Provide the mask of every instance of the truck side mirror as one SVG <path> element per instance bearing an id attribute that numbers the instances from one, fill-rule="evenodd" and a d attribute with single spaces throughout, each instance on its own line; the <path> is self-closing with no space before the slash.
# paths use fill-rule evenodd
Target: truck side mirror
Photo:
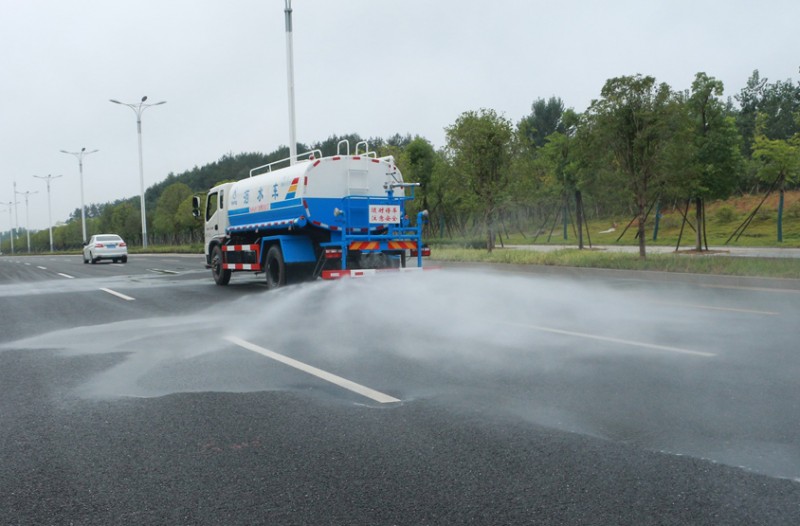
<path id="1" fill-rule="evenodd" d="M 200 198 L 197 196 L 193 196 L 192 199 L 192 214 L 195 219 L 199 219 L 200 217 Z"/>

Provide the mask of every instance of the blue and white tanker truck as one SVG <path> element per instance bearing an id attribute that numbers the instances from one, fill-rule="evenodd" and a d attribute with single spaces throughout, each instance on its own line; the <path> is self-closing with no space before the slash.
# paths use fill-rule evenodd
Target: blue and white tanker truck
<path id="1" fill-rule="evenodd" d="M 336 156 L 323 157 L 319 150 L 297 156 L 296 162 L 280 169 L 274 167 L 288 163 L 287 159 L 252 169 L 248 178 L 236 182 L 221 184 L 209 190 L 202 211 L 199 197 L 194 197 L 194 215 L 204 219 L 206 267 L 210 268 L 216 285 L 227 285 L 233 272 L 264 272 L 268 288 L 276 288 L 291 282 L 320 278 L 327 279 L 361 276 L 386 269 L 414 270 L 423 268 L 423 257 L 431 253 L 422 243 L 422 227 L 428 211 L 418 213 L 413 224 L 406 212 L 406 203 L 414 198 L 414 189 L 418 184 L 405 182 L 392 157 L 377 157 L 364 142 L 357 144 L 354 155 L 349 154 L 349 143 L 341 141 Z M 414 260 L 416 266 L 406 266 Z"/>

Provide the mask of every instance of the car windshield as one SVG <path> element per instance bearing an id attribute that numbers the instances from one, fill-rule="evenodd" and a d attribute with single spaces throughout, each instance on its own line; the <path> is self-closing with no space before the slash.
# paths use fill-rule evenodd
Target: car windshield
<path id="1" fill-rule="evenodd" d="M 104 235 L 102 236 L 98 236 L 96 239 L 97 242 L 119 242 L 123 240 L 118 236 L 116 235 Z"/>

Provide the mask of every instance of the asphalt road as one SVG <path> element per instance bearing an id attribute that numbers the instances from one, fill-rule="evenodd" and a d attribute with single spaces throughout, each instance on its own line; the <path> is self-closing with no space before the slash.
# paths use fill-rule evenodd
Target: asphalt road
<path id="1" fill-rule="evenodd" d="M 197 256 L 131 256 L 127 264 L 83 265 L 79 257 L 0 257 L 0 525 L 133 524 L 599 524 L 800 524 L 800 359 L 797 342 L 800 287 L 795 280 L 749 280 L 611 272 L 543 271 L 533 268 L 447 268 L 434 272 L 306 284 L 268 292 L 261 276 L 235 274 L 230 287 L 216 287 Z"/>

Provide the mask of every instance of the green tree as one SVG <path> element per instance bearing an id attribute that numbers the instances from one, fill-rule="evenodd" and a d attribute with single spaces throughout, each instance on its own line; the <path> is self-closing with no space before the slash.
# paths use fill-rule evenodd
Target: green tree
<path id="1" fill-rule="evenodd" d="M 783 242 L 782 227 L 785 187 L 787 182 L 796 183 L 800 178 L 800 134 L 788 140 L 769 139 L 762 135 L 756 136 L 754 144 L 753 158 L 760 163 L 759 175 L 764 181 L 773 183 L 773 188 L 777 187 L 779 191 L 779 201 L 777 227 L 777 242 Z"/>
<path id="2" fill-rule="evenodd" d="M 518 129 L 521 136 L 527 143 L 532 145 L 537 148 L 544 146 L 549 135 L 558 132 L 563 134 L 566 130 L 562 119 L 565 109 L 563 101 L 557 97 L 551 97 L 546 101 L 542 98 L 537 99 L 532 105 L 531 110 L 531 114 L 523 118 L 518 125 Z"/>
<path id="3" fill-rule="evenodd" d="M 410 182 L 415 182 L 420 183 L 420 187 L 417 187 L 415 197 L 421 201 L 421 206 L 416 207 L 422 210 L 429 210 L 429 204 L 428 193 L 430 189 L 431 179 L 436 159 L 436 154 L 432 145 L 424 138 L 417 136 L 404 148 L 403 157 L 405 166 L 403 173 L 405 178 Z"/>
<path id="4" fill-rule="evenodd" d="M 446 128 L 447 147 L 455 169 L 477 200 L 476 205 L 481 212 L 487 235 L 487 250 L 491 252 L 494 245 L 495 224 L 499 206 L 504 198 L 509 181 L 509 170 L 511 162 L 514 139 L 513 125 L 509 120 L 490 109 L 462 113 L 453 125 Z"/>
<path id="5" fill-rule="evenodd" d="M 667 84 L 657 84 L 654 77 L 637 75 L 609 79 L 601 90 L 601 98 L 592 102 L 587 112 L 589 126 L 595 142 L 595 149 L 607 148 L 612 154 L 616 168 L 626 176 L 625 180 L 628 190 L 635 200 L 637 211 L 639 247 L 640 257 L 646 257 L 645 236 L 645 216 L 648 202 L 664 177 L 662 162 L 664 149 L 670 137 L 673 126 L 673 93 Z"/>
<path id="6" fill-rule="evenodd" d="M 695 200 L 696 233 L 695 240 L 695 250 L 703 251 L 705 226 L 704 204 L 707 199 L 726 199 L 735 188 L 742 166 L 738 132 L 733 119 L 727 115 L 725 106 L 721 99 L 724 89 L 722 82 L 701 72 L 696 74 L 686 106 L 690 120 L 692 148 L 682 150 L 689 152 L 689 157 L 681 160 L 689 177 L 685 181 L 685 188 Z"/>
<path id="7" fill-rule="evenodd" d="M 103 227 L 108 227 L 109 233 L 116 233 L 125 239 L 130 246 L 133 241 L 141 243 L 141 216 L 138 208 L 133 205 L 128 201 L 124 201 L 110 208 L 110 223 Z"/>
<path id="8" fill-rule="evenodd" d="M 192 192 L 187 184 L 176 182 L 165 188 L 157 201 L 153 223 L 155 229 L 157 234 L 166 237 L 168 243 L 176 243 L 178 234 L 180 233 L 178 210 L 182 202 L 191 197 Z"/>

